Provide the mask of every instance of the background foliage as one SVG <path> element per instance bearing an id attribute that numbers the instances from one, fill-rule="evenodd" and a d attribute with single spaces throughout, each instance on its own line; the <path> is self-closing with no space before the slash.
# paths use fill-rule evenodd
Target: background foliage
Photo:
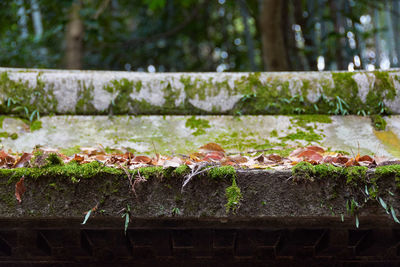
<path id="1" fill-rule="evenodd" d="M 283 3 L 277 10 L 283 19 L 272 24 L 277 26 L 274 32 L 283 36 L 285 54 L 280 55 L 281 62 L 287 62 L 286 70 L 368 69 L 398 67 L 400 58 L 400 16 L 400 0 L 229 0 L 57 0 L 2 0 L 0 4 L 0 66 L 47 68 L 67 68 L 102 69 L 138 71 L 245 71 L 280 70 L 268 64 L 267 60 L 262 55 L 276 52 L 263 49 L 262 36 L 265 32 L 260 25 L 260 19 L 266 15 L 263 5 L 274 12 L 278 2 Z M 68 39 L 74 38 L 67 29 L 69 24 L 75 19 L 71 14 L 74 5 L 78 6 L 79 19 L 83 25 L 81 36 L 81 47 L 73 48 L 82 54 L 78 59 L 77 65 L 71 65 L 66 52 Z M 276 41 L 270 38 L 266 42 Z"/>

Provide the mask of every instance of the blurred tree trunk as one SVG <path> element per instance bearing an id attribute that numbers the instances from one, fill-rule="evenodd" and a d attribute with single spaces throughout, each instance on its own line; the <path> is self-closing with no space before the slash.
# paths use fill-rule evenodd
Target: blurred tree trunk
<path id="1" fill-rule="evenodd" d="M 43 27 L 40 9 L 39 4 L 37 0 L 31 0 L 32 14 L 32 19 L 36 38 L 39 39 L 42 37 L 43 31 Z"/>
<path id="2" fill-rule="evenodd" d="M 84 26 L 79 14 L 82 6 L 80 1 L 78 1 L 73 3 L 70 10 L 69 19 L 66 29 L 66 37 L 65 35 L 66 45 L 65 63 L 67 69 L 82 69 L 83 47 Z"/>
<path id="3" fill-rule="evenodd" d="M 261 7 L 260 21 L 260 25 L 262 41 L 262 52 L 265 69 L 269 71 L 283 71 L 288 70 L 288 60 L 287 51 L 285 46 L 283 28 L 283 1 L 279 0 L 263 0 Z"/>
<path id="4" fill-rule="evenodd" d="M 256 71 L 255 57 L 254 54 L 254 44 L 253 39 L 251 35 L 250 29 L 248 21 L 249 17 L 249 15 L 246 4 L 244 0 L 239 0 L 239 5 L 240 13 L 242 17 L 244 25 L 245 39 L 246 37 L 247 52 L 250 65 L 250 70 L 252 71 Z"/>
<path id="5" fill-rule="evenodd" d="M 400 0 L 395 0 L 393 3 L 393 11 L 392 20 L 394 35 L 394 40 L 395 48 L 397 59 L 397 66 L 400 66 Z"/>
<path id="6" fill-rule="evenodd" d="M 23 0 L 17 0 L 17 6 L 19 7 L 17 12 L 18 18 L 18 24 L 21 30 L 21 37 L 22 39 L 26 39 L 28 37 L 27 18 Z"/>
<path id="7" fill-rule="evenodd" d="M 381 56 L 381 46 L 380 41 L 381 41 L 378 29 L 379 29 L 380 24 L 379 17 L 379 11 L 376 7 L 374 10 L 374 16 L 373 20 L 375 33 L 374 31 L 375 52 L 375 65 L 379 68 L 380 68 Z"/>
<path id="8" fill-rule="evenodd" d="M 342 70 L 347 69 L 342 52 L 342 49 L 344 49 L 342 39 L 341 27 L 342 27 L 340 15 L 337 4 L 337 0 L 329 0 L 329 4 L 331 13 L 332 20 L 334 25 L 334 29 L 336 34 L 335 38 L 336 42 L 335 48 L 336 50 L 335 55 L 336 53 L 336 60 L 337 68 L 338 70 Z"/>

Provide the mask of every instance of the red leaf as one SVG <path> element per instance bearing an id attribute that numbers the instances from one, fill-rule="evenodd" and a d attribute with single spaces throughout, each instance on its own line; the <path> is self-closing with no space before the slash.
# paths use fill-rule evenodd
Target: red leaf
<path id="1" fill-rule="evenodd" d="M 24 185 L 24 176 L 16 183 L 15 188 L 15 194 L 16 198 L 20 204 L 22 202 L 21 198 L 24 193 L 25 193 L 26 189 L 26 187 Z"/>
<path id="2" fill-rule="evenodd" d="M 306 147 L 307 150 L 311 150 L 319 153 L 324 153 L 325 151 L 322 147 L 316 146 L 310 146 Z"/>
<path id="3" fill-rule="evenodd" d="M 306 150 L 297 155 L 298 158 L 302 158 L 306 160 L 311 161 L 320 162 L 323 158 L 323 156 L 316 152 L 312 150 Z"/>
<path id="4" fill-rule="evenodd" d="M 218 151 L 214 152 L 207 153 L 204 159 L 204 161 L 212 160 L 217 161 L 218 161 L 224 158 L 225 156 L 226 155 L 222 152 L 216 152 Z"/>

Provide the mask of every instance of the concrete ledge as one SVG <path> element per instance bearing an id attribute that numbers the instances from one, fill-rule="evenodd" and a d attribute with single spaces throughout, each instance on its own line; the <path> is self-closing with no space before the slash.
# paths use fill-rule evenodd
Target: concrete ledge
<path id="1" fill-rule="evenodd" d="M 165 218 L 212 220 L 257 220 L 267 218 L 296 218 L 319 217 L 339 222 L 343 214 L 346 221 L 350 219 L 354 224 L 354 214 L 363 217 L 376 216 L 386 218 L 386 223 L 394 224 L 393 220 L 375 199 L 370 199 L 364 194 L 365 186 L 372 188 L 376 187 L 379 196 L 400 215 L 400 204 L 398 200 L 399 190 L 395 178 L 396 174 L 391 172 L 376 179 L 374 172 L 369 171 L 364 178 L 355 172 L 350 185 L 345 175 L 334 179 L 334 173 L 312 182 L 301 177 L 292 177 L 291 171 L 253 170 L 237 170 L 237 178 L 221 173 L 219 178 L 212 179 L 207 175 L 193 178 L 182 192 L 183 175 L 175 173 L 173 169 L 152 168 L 140 170 L 143 177 L 148 177 L 147 181 L 135 185 L 136 196 L 132 191 L 129 180 L 124 171 L 120 169 L 103 168 L 94 162 L 72 172 L 62 168 L 52 167 L 40 171 L 19 169 L 2 171 L 1 184 L 0 214 L 2 218 L 22 218 L 81 217 L 83 222 L 84 213 L 96 207 L 93 217 L 120 217 L 123 210 L 129 205 L 132 218 L 160 219 Z M 14 198 L 15 184 L 24 172 L 27 191 L 23 195 L 21 204 Z M 231 179 L 235 179 L 239 192 L 235 190 L 234 203 L 227 193 L 227 188 L 233 186 Z M 360 204 L 360 209 L 356 208 L 350 212 L 347 206 L 353 200 Z M 137 171 L 131 171 L 132 175 L 137 175 Z M 277 223 L 286 223 L 279 219 Z"/>
<path id="2" fill-rule="evenodd" d="M 242 198 L 234 213 L 226 211 L 226 188 L 232 185 L 231 177 L 222 176 L 212 179 L 207 175 L 196 177 L 181 191 L 183 175 L 175 175 L 172 169 L 159 169 L 151 174 L 142 169 L 142 175 L 150 175 L 147 181 L 136 185 L 136 196 L 132 193 L 129 181 L 122 170 L 100 169 L 89 174 L 83 169 L 74 176 L 50 168 L 37 177 L 27 169 L 0 170 L 0 263 L 9 266 L 31 266 L 35 264 L 86 266 L 111 266 L 117 264 L 135 264 L 141 266 L 183 266 L 187 264 L 214 266 L 223 262 L 232 266 L 277 265 L 298 265 L 302 266 L 334 264 L 341 265 L 359 263 L 371 263 L 388 266 L 397 266 L 400 262 L 400 227 L 378 202 L 370 199 L 364 204 L 364 185 L 371 187 L 377 177 L 373 170 L 368 171 L 366 178 L 355 186 L 349 186 L 345 179 L 335 179 L 332 175 L 312 182 L 293 177 L 291 171 L 237 170 L 235 180 L 241 191 Z M 390 173 L 376 180 L 380 197 L 398 213 L 400 206 L 398 199 L 399 187 L 395 185 L 395 177 L 399 173 Z M 22 203 L 18 205 L 14 195 L 15 183 L 24 172 L 27 191 L 22 196 Z M 365 206 L 350 214 L 345 202 L 352 199 Z M 83 226 L 84 212 L 90 210 L 97 204 L 97 208 Z M 125 230 L 125 217 L 121 219 L 121 214 L 126 214 L 128 205 L 130 222 Z"/>
<path id="3" fill-rule="evenodd" d="M 357 114 L 400 113 L 400 74 L 399 70 L 367 72 L 308 72 L 286 73 L 161 73 L 152 74 L 146 73 L 98 71 L 45 70 L 0 68 L 0 95 L 3 99 L 3 109 L 6 109 L 4 101 L 11 98 L 20 106 L 27 107 L 30 111 L 39 110 L 41 114 L 189 114 L 288 114 L 309 113 L 332 114 Z"/>

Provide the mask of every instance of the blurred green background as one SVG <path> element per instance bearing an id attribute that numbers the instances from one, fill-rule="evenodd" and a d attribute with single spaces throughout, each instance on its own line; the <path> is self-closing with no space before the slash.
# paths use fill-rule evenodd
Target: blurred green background
<path id="1" fill-rule="evenodd" d="M 400 66 L 400 0 L 121 0 L 1 0 L 0 5 L 0 66 L 9 67 L 90 69 L 160 72 L 190 71 L 264 71 L 386 69 Z"/>

